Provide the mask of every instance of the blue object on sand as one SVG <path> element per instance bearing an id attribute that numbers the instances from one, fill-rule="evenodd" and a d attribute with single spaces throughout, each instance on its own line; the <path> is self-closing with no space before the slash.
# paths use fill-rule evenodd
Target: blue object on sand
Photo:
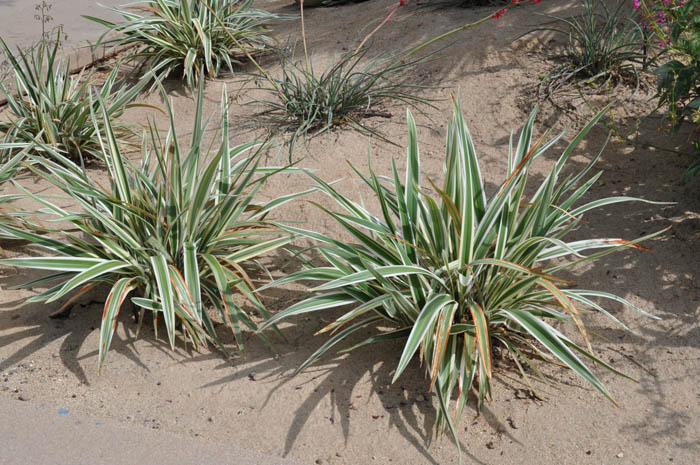
<path id="1" fill-rule="evenodd" d="M 59 415 L 65 415 L 69 413 L 69 410 L 65 409 L 59 409 L 58 411 Z"/>

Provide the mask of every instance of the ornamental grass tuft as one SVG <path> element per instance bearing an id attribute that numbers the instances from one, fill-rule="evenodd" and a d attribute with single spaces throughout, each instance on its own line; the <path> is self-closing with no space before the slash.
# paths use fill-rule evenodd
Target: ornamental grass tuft
<path id="1" fill-rule="evenodd" d="M 159 320 L 164 321 L 169 344 L 174 349 L 177 326 L 181 328 L 185 341 L 197 349 L 212 341 L 221 349 L 226 350 L 216 332 L 213 316 L 217 314 L 233 332 L 240 347 L 243 329 L 258 330 L 250 310 L 264 317 L 270 316 L 254 291 L 255 287 L 249 271 L 259 256 L 289 244 L 293 236 L 264 219 L 272 209 L 301 194 L 292 194 L 259 204 L 254 199 L 266 180 L 277 173 L 294 171 L 292 167 L 264 167 L 260 165 L 265 146 L 257 143 L 230 146 L 226 91 L 222 97 L 222 136 L 212 153 L 208 153 L 202 114 L 203 92 L 200 85 L 190 146 L 185 148 L 175 132 L 175 117 L 169 104 L 170 130 L 163 141 L 154 124 L 150 124 L 150 140 L 143 138 L 140 164 L 132 162 L 122 154 L 109 121 L 108 109 L 101 105 L 104 130 L 97 133 L 110 184 L 105 188 L 50 145 L 41 147 L 42 156 L 35 156 L 27 166 L 38 176 L 58 188 L 79 210 L 66 208 L 18 186 L 22 193 L 42 206 L 42 224 L 33 220 L 32 213 L 23 218 L 24 229 L 0 223 L 0 230 L 7 236 L 38 246 L 49 256 L 25 257 L 0 260 L 0 264 L 49 271 L 48 275 L 18 287 L 49 287 L 27 301 L 53 303 L 65 298 L 64 308 L 91 288 L 104 285 L 111 288 L 104 307 L 100 332 L 98 368 L 102 368 L 115 328 L 118 314 L 129 298 L 139 313 L 139 327 L 147 310 L 152 313 L 156 336 Z M 57 221 L 71 226 L 52 227 Z M 246 305 L 234 297 L 243 295 Z"/>
<path id="2" fill-rule="evenodd" d="M 528 118 L 514 148 L 512 137 L 507 156 L 507 176 L 497 189 L 488 196 L 472 139 L 457 101 L 447 137 L 443 186 L 422 179 L 416 125 L 409 111 L 408 117 L 409 139 L 405 178 L 402 182 L 395 164 L 389 176 L 380 176 L 370 168 L 368 175 L 355 171 L 374 193 L 380 208 L 377 214 L 343 195 L 331 185 L 314 176 L 317 189 L 327 195 L 340 211 L 320 206 L 355 243 L 344 243 L 328 235 L 287 225 L 286 230 L 317 242 L 314 248 L 328 261 L 325 266 L 311 267 L 279 279 L 269 287 L 300 280 L 322 281 L 312 296 L 272 316 L 260 330 L 294 316 L 342 307 L 348 311 L 318 332 L 331 337 L 298 368 L 302 370 L 348 336 L 374 327 L 376 334 L 346 350 L 381 341 L 401 339 L 406 342 L 393 378 L 395 382 L 416 356 L 425 364 L 426 375 L 438 401 L 436 431 L 448 429 L 457 440 L 456 423 L 473 388 L 480 404 L 490 396 L 495 348 L 508 355 L 528 384 L 533 360 L 560 361 L 607 397 L 612 397 L 586 361 L 620 373 L 595 355 L 582 316 L 582 307 L 599 312 L 624 328 L 624 324 L 602 306 L 601 300 L 615 301 L 645 313 L 623 298 L 603 291 L 579 289 L 557 272 L 621 249 L 640 247 L 638 243 L 659 233 L 628 241 L 615 238 L 597 238 L 567 241 L 566 237 L 588 211 L 611 204 L 641 200 L 627 197 L 615 197 L 579 202 L 602 174 L 586 176 L 600 156 L 598 152 L 581 171 L 564 176 L 563 171 L 576 146 L 604 114 L 598 114 L 569 144 L 535 191 L 528 186 L 529 167 L 563 136 L 532 141 L 535 110 Z M 577 336 L 562 333 L 566 325 L 573 327 Z"/>
<path id="3" fill-rule="evenodd" d="M 0 47 L 7 57 L 15 83 L 13 91 L 0 81 L 0 95 L 7 101 L 9 121 L 0 121 L 0 134 L 4 134 L 5 143 L 31 143 L 36 140 L 43 144 L 49 145 L 73 161 L 100 158 L 102 154 L 97 133 L 104 129 L 105 123 L 97 106 L 105 107 L 104 116 L 113 120 L 120 117 L 129 103 L 143 88 L 145 83 L 139 83 L 131 87 L 122 86 L 117 89 L 119 67 L 113 70 L 102 84 L 97 86 L 92 76 L 81 72 L 73 76 L 69 60 L 59 56 L 61 30 L 58 30 L 56 41 L 42 41 L 26 53 L 19 49 L 17 56 L 13 55 L 6 43 L 0 38 Z M 121 137 L 128 134 L 127 126 L 115 122 L 112 129 Z M 103 102 L 99 105 L 96 99 L 90 98 L 92 93 L 96 93 Z M 93 113 L 100 116 L 93 119 Z"/>
<path id="4" fill-rule="evenodd" d="M 232 72 L 238 58 L 263 50 L 274 42 L 266 33 L 266 23 L 287 18 L 287 17 L 252 8 L 252 0 L 148 0 L 142 4 L 108 9 L 124 18 L 122 22 L 113 22 L 90 16 L 83 16 L 108 28 L 96 45 L 107 43 L 117 47 L 136 46 L 135 52 L 129 55 L 130 59 L 145 59 L 155 75 L 160 79 L 180 74 L 191 88 L 195 88 L 196 81 L 200 74 L 214 78 L 224 70 Z M 117 32 L 119 37 L 112 39 L 106 39 L 107 34 Z"/>
<path id="5" fill-rule="evenodd" d="M 391 54 L 384 54 L 370 58 L 366 57 L 369 48 L 365 47 L 339 56 L 323 71 L 316 70 L 308 57 L 304 65 L 296 63 L 293 56 L 281 56 L 281 74 L 278 78 L 267 75 L 255 76 L 272 98 L 256 100 L 265 110 L 258 116 L 267 126 L 292 134 L 290 141 L 290 153 L 297 139 L 321 134 L 336 126 L 347 125 L 362 132 L 370 133 L 386 141 L 383 136 L 363 123 L 362 119 L 370 117 L 390 117 L 390 114 L 378 107 L 382 102 L 399 101 L 415 108 L 420 104 L 430 105 L 430 100 L 417 94 L 424 86 L 410 83 L 400 74 L 426 61 L 427 57 L 410 60 L 402 60 Z"/>
<path id="6" fill-rule="evenodd" d="M 638 87 L 640 82 L 639 69 L 645 69 L 650 62 L 648 43 L 650 32 L 646 32 L 642 25 L 633 18 L 629 6 L 625 0 L 620 0 L 610 5 L 604 0 L 581 0 L 582 14 L 566 17 L 537 13 L 552 18 L 564 28 L 550 27 L 538 28 L 533 31 L 550 31 L 564 36 L 567 40 L 566 49 L 562 56 L 564 63 L 556 66 L 549 71 L 542 83 L 546 88 L 548 95 L 565 86 L 575 79 L 600 85 L 612 80 L 631 78 Z"/>

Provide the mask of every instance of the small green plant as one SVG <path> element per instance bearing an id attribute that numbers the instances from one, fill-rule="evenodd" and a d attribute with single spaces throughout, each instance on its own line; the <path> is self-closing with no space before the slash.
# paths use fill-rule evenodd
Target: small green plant
<path id="1" fill-rule="evenodd" d="M 68 35 L 64 32 L 62 24 L 49 28 L 54 19 L 50 14 L 53 4 L 42 0 L 42 2 L 34 5 L 35 12 L 34 19 L 40 23 L 41 31 L 40 39 L 36 43 L 31 45 L 23 50 L 25 54 L 30 54 L 32 50 L 42 44 L 46 46 L 54 42 L 54 35 L 61 42 L 67 40 Z M 12 68 L 9 59 L 3 58 L 0 62 L 0 82 L 5 82 L 5 79 L 10 75 Z M 0 50 L 0 57 L 4 57 L 5 53 Z"/>
<path id="2" fill-rule="evenodd" d="M 98 134 L 106 124 L 101 118 L 92 118 L 92 114 L 98 114 L 98 102 L 90 96 L 95 84 L 91 76 L 83 74 L 71 75 L 70 60 L 59 57 L 60 30 L 55 41 L 43 41 L 27 52 L 18 49 L 17 57 L 13 55 L 4 41 L 0 38 L 0 45 L 10 63 L 16 87 L 12 90 L 0 81 L 0 95 L 6 99 L 9 110 L 10 121 L 0 121 L 0 133 L 4 133 L 6 142 L 30 143 L 36 140 L 51 146 L 73 160 L 83 160 L 87 158 L 100 158 L 102 154 Z M 97 91 L 106 109 L 105 115 L 111 119 L 119 118 L 128 104 L 142 89 L 145 83 L 139 83 L 130 88 L 123 86 L 116 90 L 118 71 L 116 67 Z M 128 132 L 125 125 L 115 123 L 113 127 L 120 135 Z"/>
<path id="3" fill-rule="evenodd" d="M 54 19 L 50 13 L 53 7 L 52 3 L 42 0 L 41 2 L 34 5 L 35 12 L 34 19 L 40 23 L 41 27 L 41 38 L 39 43 L 48 44 L 52 44 L 54 36 L 57 36 L 57 40 L 62 42 L 67 39 L 67 35 L 64 33 L 62 24 L 52 28 L 50 28 L 50 23 L 52 23 Z"/>
<path id="4" fill-rule="evenodd" d="M 196 349 L 212 340 L 224 351 L 207 308 L 212 307 L 234 332 L 238 343 L 242 344 L 242 327 L 257 330 L 253 319 L 234 298 L 234 294 L 244 295 L 252 307 L 263 316 L 269 316 L 254 292 L 254 284 L 247 270 L 257 257 L 287 244 L 292 236 L 264 220 L 271 210 L 300 194 L 291 194 L 259 205 L 253 199 L 267 178 L 279 172 L 291 172 L 292 168 L 260 167 L 263 145 L 252 143 L 231 147 L 225 93 L 223 98 L 221 139 L 213 156 L 204 149 L 206 124 L 202 124 L 202 90 L 200 86 L 196 107 L 196 114 L 189 148 L 183 147 L 174 130 L 175 118 L 169 104 L 170 130 L 165 140 L 161 139 L 156 126 L 150 125 L 150 146 L 144 139 L 140 165 L 136 166 L 122 155 L 111 125 L 107 108 L 100 106 L 105 129 L 99 140 L 109 177 L 109 188 L 103 187 L 51 146 L 42 146 L 43 156 L 36 156 L 29 167 L 34 173 L 58 188 L 83 211 L 69 211 L 22 188 L 22 193 L 40 204 L 51 219 L 71 226 L 59 230 L 27 221 L 28 230 L 0 224 L 0 230 L 7 235 L 42 247 L 50 256 L 16 258 L 0 260 L 0 264 L 49 271 L 49 275 L 24 285 L 28 288 L 48 284 L 49 288 L 28 301 L 51 303 L 68 296 L 64 309 L 88 289 L 105 284 L 112 287 L 104 307 L 100 337 L 98 367 L 102 368 L 116 324 L 117 316 L 128 295 L 139 310 L 142 323 L 145 311 L 151 311 L 156 330 L 159 316 L 163 317 L 170 345 L 174 348 L 176 323 L 180 324 L 185 337 Z"/>
<path id="5" fill-rule="evenodd" d="M 628 300 L 606 292 L 576 288 L 556 273 L 622 248 L 639 247 L 638 243 L 659 233 L 629 241 L 620 239 L 598 238 L 567 241 L 565 236 L 578 224 L 585 213 L 598 207 L 640 199 L 613 197 L 578 204 L 602 173 L 584 179 L 599 157 L 599 153 L 579 172 L 563 176 L 563 169 L 577 144 L 603 115 L 597 115 L 570 143 L 536 191 L 527 185 L 530 166 L 561 138 L 531 140 L 536 111 L 529 116 L 515 148 L 510 140 L 507 177 L 489 197 L 481 174 L 475 148 L 457 102 L 447 138 L 444 182 L 440 188 L 429 178 L 427 186 L 422 179 L 416 125 L 408 113 L 409 137 L 405 181 L 401 181 L 395 163 L 390 176 L 379 176 L 370 168 L 369 174 L 356 172 L 375 194 L 381 211 L 376 214 L 338 192 L 333 186 L 314 176 L 318 188 L 343 210 L 334 211 L 318 205 L 357 243 L 345 243 L 323 234 L 289 226 L 289 231 L 317 241 L 316 249 L 327 261 L 327 266 L 314 266 L 275 281 L 269 287 L 300 280 L 326 281 L 314 289 L 316 294 L 272 316 L 261 329 L 296 315 L 352 305 L 351 309 L 319 331 L 332 336 L 298 368 L 302 370 L 347 337 L 367 328 L 380 327 L 377 334 L 352 347 L 394 339 L 407 340 L 393 379 L 397 380 L 417 353 L 438 398 L 437 431 L 447 428 L 457 437 L 455 426 L 475 381 L 479 404 L 490 395 L 495 347 L 508 355 L 528 383 L 534 359 L 559 360 L 609 398 L 611 394 L 583 360 L 588 360 L 619 373 L 594 354 L 581 314 L 583 306 L 601 313 L 625 327 L 596 301 L 606 298 L 636 309 Z M 550 322 L 572 323 L 578 330 L 581 343 L 559 331 Z M 456 411 L 450 407 L 456 393 Z"/>
<path id="6" fill-rule="evenodd" d="M 658 77 L 657 96 L 659 100 L 659 107 L 667 106 L 666 120 L 670 122 L 671 131 L 677 131 L 685 121 L 699 125 L 695 131 L 700 130 L 700 15 L 698 11 L 700 4 L 698 0 L 634 0 L 634 8 L 640 12 L 641 20 L 646 27 L 654 32 L 659 41 L 658 45 L 662 50 L 661 57 L 668 56 L 663 63 L 653 71 Z M 684 176 L 686 181 L 700 174 L 700 159 L 696 159 L 689 167 Z M 697 142 L 695 146 L 695 157 L 700 157 Z"/>
<path id="7" fill-rule="evenodd" d="M 201 74 L 215 78 L 223 70 L 233 71 L 237 59 L 247 54 L 259 52 L 273 44 L 272 39 L 266 35 L 266 24 L 287 17 L 252 8 L 252 0 L 147 0 L 144 5 L 130 6 L 126 8 L 108 8 L 125 19 L 121 22 L 113 22 L 89 16 L 84 17 L 108 27 L 95 46 L 108 42 L 115 47 L 135 45 L 137 50 L 129 55 L 130 59 L 145 58 L 153 73 L 160 79 L 179 74 L 184 78 L 189 86 L 195 88 L 196 78 Z M 106 40 L 106 35 L 115 32 L 121 37 Z"/>
<path id="8" fill-rule="evenodd" d="M 668 105 L 668 117 L 674 129 L 678 128 L 684 120 L 690 120 L 700 124 L 700 15 L 698 11 L 700 4 L 697 0 L 666 0 L 634 0 L 634 7 L 641 12 L 642 20 L 646 27 L 653 31 L 658 39 L 660 48 L 671 58 L 653 71 L 658 77 L 658 88 L 659 106 Z"/>
<path id="9" fill-rule="evenodd" d="M 359 130 L 381 136 L 362 123 L 362 118 L 373 116 L 388 116 L 386 112 L 376 108 L 382 101 L 397 100 L 414 107 L 419 104 L 429 104 L 429 100 L 416 93 L 422 86 L 408 83 L 397 75 L 415 66 L 423 60 L 402 62 L 392 55 L 382 55 L 366 60 L 367 48 L 354 52 L 343 54 L 322 72 L 316 71 L 309 60 L 307 66 L 298 64 L 292 56 L 281 55 L 282 70 L 280 77 L 269 77 L 274 85 L 265 88 L 273 98 L 254 102 L 266 108 L 260 116 L 263 121 L 276 129 L 292 133 L 290 152 L 297 138 L 320 134 L 335 126 L 347 124 Z M 256 75 L 258 81 L 271 83 L 260 75 Z"/>
<path id="10" fill-rule="evenodd" d="M 629 9 L 624 0 L 619 0 L 610 7 L 605 0 L 581 0 L 582 14 L 570 17 L 563 17 L 539 13 L 554 19 L 566 27 L 562 29 L 549 27 L 536 29 L 530 32 L 551 31 L 567 37 L 566 50 L 562 57 L 566 62 L 551 69 L 543 81 L 547 96 L 577 79 L 601 85 L 613 80 L 632 78 L 638 87 L 640 80 L 638 70 L 647 66 L 649 61 L 648 50 L 648 35 L 629 13 Z"/>

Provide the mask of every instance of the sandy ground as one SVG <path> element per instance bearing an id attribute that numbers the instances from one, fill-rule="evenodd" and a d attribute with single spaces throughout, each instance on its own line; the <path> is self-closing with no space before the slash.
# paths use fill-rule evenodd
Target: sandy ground
<path id="1" fill-rule="evenodd" d="M 458 426 L 464 464 L 694 464 L 700 451 L 700 325 L 700 261 L 696 260 L 700 239 L 700 179 L 684 185 L 680 180 L 689 159 L 689 129 L 670 139 L 658 131 L 660 113 L 652 113 L 651 90 L 616 87 L 603 95 L 565 96 L 543 103 L 536 130 L 570 128 L 566 142 L 607 98 L 616 99 L 608 123 L 618 134 L 608 145 L 598 167 L 606 171 L 589 195 L 589 199 L 613 195 L 637 196 L 673 203 L 668 205 L 628 204 L 591 213 L 575 235 L 579 237 L 636 237 L 672 225 L 663 237 L 648 244 L 654 250 L 618 253 L 581 268 L 572 275 L 578 286 L 612 291 L 660 316 L 656 322 L 615 304 L 607 307 L 633 329 L 627 333 L 597 315 L 585 316 L 600 355 L 639 382 L 599 372 L 620 406 L 616 407 L 565 370 L 547 369 L 560 384 L 539 386 L 543 401 L 530 399 L 516 371 L 504 364 L 496 369 L 493 400 L 478 414 L 470 404 Z M 34 292 L 6 289 L 29 278 L 28 274 L 5 268 L 0 271 L 0 395 L 60 406 L 78 412 L 111 417 L 127 424 L 195 436 L 319 464 L 457 464 L 455 445 L 447 438 L 434 438 L 435 399 L 416 360 L 395 384 L 389 384 L 402 349 L 399 343 L 363 348 L 348 356 L 329 355 L 297 377 L 290 376 L 294 369 L 325 340 L 311 335 L 331 320 L 334 314 L 299 318 L 281 326 L 288 342 L 279 341 L 281 355 L 275 356 L 251 335 L 246 356 L 225 360 L 218 352 L 188 353 L 181 348 L 174 352 L 148 332 L 135 339 L 135 326 L 127 314 L 121 320 L 103 375 L 96 375 L 97 345 L 103 295 L 93 295 L 76 305 L 68 321 L 47 319 L 54 306 L 21 304 Z M 418 117 L 424 175 L 440 180 L 450 95 L 458 93 L 490 187 L 503 178 L 509 131 L 518 129 L 535 103 L 534 86 L 550 64 L 547 59 L 561 44 L 559 39 L 543 32 L 516 39 L 545 20 L 529 11 L 567 12 L 573 2 L 544 1 L 539 7 L 513 10 L 504 17 L 460 34 L 455 43 L 435 60 L 415 70 L 411 80 L 434 87 L 423 91 L 437 106 Z M 295 148 L 294 156 L 326 180 L 346 178 L 341 185 L 351 194 L 369 199 L 367 191 L 354 177 L 346 161 L 366 169 L 368 148 L 375 171 L 388 174 L 392 157 L 402 165 L 405 150 L 349 130 L 336 130 Z M 309 46 L 318 65 L 356 43 L 362 29 L 384 16 L 393 6 L 393 0 L 374 1 L 306 11 Z M 404 7 L 376 37 L 375 50 L 412 46 L 441 32 L 485 16 L 491 9 L 427 5 Z M 244 104 L 260 94 L 255 89 L 238 94 L 240 79 L 223 79 L 207 82 L 206 114 L 217 112 L 222 83 L 238 98 L 232 110 L 240 125 L 233 141 L 242 142 L 263 135 L 244 124 L 258 108 Z M 404 106 L 385 104 L 392 118 L 368 120 L 368 124 L 402 146 L 406 140 Z M 335 232 L 335 225 L 311 206 L 300 201 L 279 212 L 280 217 L 306 221 L 308 228 Z M 188 133 L 193 111 L 192 98 L 175 82 L 169 88 L 182 134 Z M 572 161 L 572 168 L 585 164 L 606 139 L 609 130 L 601 125 L 585 139 Z M 303 286 L 265 292 L 265 302 L 274 311 L 304 297 Z M 309 181 L 293 176 L 273 180 L 262 195 L 270 197 L 303 188 Z M 298 22 L 288 22 L 275 28 L 279 40 L 298 36 Z M 295 269 L 282 255 L 268 259 L 275 274 Z M 536 181 L 561 151 L 561 143 L 534 170 Z M 264 3 L 272 11 L 292 13 L 296 10 L 287 2 Z M 143 124 L 146 115 L 142 110 L 126 113 L 129 121 Z M 23 247 L 2 243 L 9 255 L 24 253 Z M 28 180 L 27 187 L 41 192 L 46 186 Z M 151 94 L 142 101 L 160 105 L 160 98 Z M 272 73 L 279 71 L 271 61 L 265 64 Z"/>
<path id="2" fill-rule="evenodd" d="M 299 461 L 266 456 L 227 444 L 214 443 L 203 438 L 187 437 L 162 431 L 137 427 L 111 419 L 106 419 L 73 412 L 68 409 L 45 406 L 35 402 L 24 402 L 0 396 L 0 412 L 12 421 L 0 422 L 0 434 L 3 438 L 3 453 L 0 457 L 0 465 L 26 464 L 39 465 L 72 464 L 77 465 L 90 464 L 131 465 L 143 463 L 154 465 L 168 465 L 180 463 L 197 463 L 211 465 L 300 465 Z M 75 441 L 76 436 L 82 440 Z"/>

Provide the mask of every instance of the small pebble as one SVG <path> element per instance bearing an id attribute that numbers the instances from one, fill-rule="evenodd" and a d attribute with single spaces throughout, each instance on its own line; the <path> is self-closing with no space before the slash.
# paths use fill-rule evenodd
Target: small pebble
<path id="1" fill-rule="evenodd" d="M 619 453 L 615 456 L 618 458 L 622 458 L 624 457 L 624 453 L 622 452 Z"/>
<path id="2" fill-rule="evenodd" d="M 18 400 L 22 401 L 26 401 L 30 400 L 29 397 L 23 396 L 25 395 L 20 395 L 19 397 L 18 395 Z"/>

